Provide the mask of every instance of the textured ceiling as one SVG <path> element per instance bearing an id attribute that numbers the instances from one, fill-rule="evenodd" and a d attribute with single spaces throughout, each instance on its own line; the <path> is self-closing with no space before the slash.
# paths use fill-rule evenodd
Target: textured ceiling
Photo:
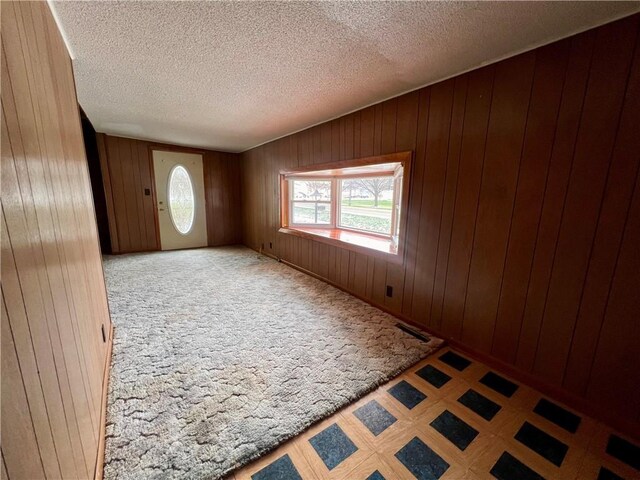
<path id="1" fill-rule="evenodd" d="M 52 4 L 72 53 L 80 104 L 98 131 L 124 136 L 232 151 L 243 150 L 396 95 L 638 11 L 640 2 L 223 2 L 82 2 L 60 1 Z"/>

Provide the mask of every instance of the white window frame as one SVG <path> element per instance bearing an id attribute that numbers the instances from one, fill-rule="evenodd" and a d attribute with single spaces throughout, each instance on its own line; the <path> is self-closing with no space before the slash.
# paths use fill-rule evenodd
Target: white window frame
<path id="1" fill-rule="evenodd" d="M 320 228 L 335 228 L 335 219 L 334 215 L 335 207 L 335 199 L 336 181 L 334 177 L 320 176 L 301 176 L 287 179 L 289 183 L 289 198 L 288 205 L 290 217 L 290 227 L 307 228 L 315 227 Z M 293 182 L 297 181 L 330 181 L 330 200 L 302 200 L 294 198 L 294 191 Z M 294 203 L 307 203 L 316 204 L 316 221 L 317 219 L 317 204 L 329 204 L 330 209 L 329 213 L 330 217 L 329 223 L 294 223 L 293 218 L 294 220 Z"/>
<path id="2" fill-rule="evenodd" d="M 394 189 L 394 192 L 392 202 L 392 216 L 390 230 L 389 234 L 364 229 L 360 229 L 353 227 L 341 225 L 340 221 L 341 217 L 342 201 L 342 183 L 344 180 L 370 178 L 381 178 L 386 177 L 393 178 L 395 174 L 391 174 L 384 172 L 386 173 L 379 173 L 367 175 L 345 175 L 337 176 L 340 194 L 338 197 L 337 215 L 335 221 L 337 229 L 352 231 L 359 233 L 373 235 L 389 239 L 391 239 L 394 231 L 394 223 L 393 212 L 395 209 L 395 204 L 396 194 Z"/>
<path id="3" fill-rule="evenodd" d="M 398 185 L 397 177 L 402 178 L 403 166 L 399 165 L 393 173 L 385 172 L 375 172 L 364 174 L 351 174 L 327 176 L 309 175 L 298 175 L 286 178 L 288 185 L 288 207 L 289 227 L 296 228 L 303 228 L 336 229 L 380 237 L 393 240 L 397 245 L 398 239 L 394 232 L 398 232 L 400 216 L 396 213 L 399 209 L 402 198 L 401 192 L 396 189 Z M 392 210 L 391 229 L 389 234 L 340 225 L 342 200 L 341 189 L 342 181 L 350 179 L 361 179 L 366 177 L 376 178 L 389 177 L 394 179 L 393 185 Z M 294 203 L 329 204 L 330 208 L 330 223 L 295 223 L 293 217 Z M 306 200 L 294 199 L 294 181 L 331 181 L 330 200 L 326 201 Z"/>
<path id="4" fill-rule="evenodd" d="M 280 185 L 279 208 L 280 226 L 278 233 L 292 235 L 384 259 L 389 262 L 403 264 L 405 255 L 410 183 L 413 160 L 413 151 L 402 151 L 393 153 L 303 166 L 280 169 Z M 394 175 L 394 199 L 396 207 L 392 209 L 392 228 L 390 236 L 364 230 L 351 229 L 336 225 L 339 213 L 338 209 L 341 202 L 341 193 L 337 187 L 339 180 L 349 178 L 362 178 L 368 176 L 385 176 Z M 330 224 L 292 224 L 291 180 L 303 180 L 314 179 L 333 180 Z"/>

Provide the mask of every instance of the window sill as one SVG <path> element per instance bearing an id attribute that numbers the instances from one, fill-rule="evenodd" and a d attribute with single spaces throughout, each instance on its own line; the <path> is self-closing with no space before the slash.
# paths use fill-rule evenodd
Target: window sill
<path id="1" fill-rule="evenodd" d="M 391 239 L 369 234 L 334 228 L 310 227 L 299 227 L 284 227 L 279 229 L 280 233 L 288 234 L 310 239 L 362 253 L 376 256 L 395 263 L 401 263 L 402 259 L 398 252 L 398 247 L 394 245 Z"/>

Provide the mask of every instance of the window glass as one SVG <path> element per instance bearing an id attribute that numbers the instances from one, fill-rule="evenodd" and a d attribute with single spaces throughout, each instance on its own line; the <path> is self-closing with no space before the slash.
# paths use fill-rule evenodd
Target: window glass
<path id="1" fill-rule="evenodd" d="M 306 202 L 293 202 L 293 224 L 330 224 L 330 204 L 326 203 Z"/>
<path id="2" fill-rule="evenodd" d="M 170 216 L 177 231 L 183 234 L 187 234 L 191 229 L 193 225 L 195 210 L 195 201 L 193 187 L 189 174 L 183 166 L 179 165 L 173 168 L 170 174 L 168 186 L 169 194 L 169 206 Z"/>
<path id="3" fill-rule="evenodd" d="M 300 201 L 331 201 L 331 181 L 325 180 L 293 180 L 293 200 Z"/>
<path id="4" fill-rule="evenodd" d="M 382 176 L 380 177 L 369 177 L 346 179 L 340 181 L 341 194 L 340 199 L 340 211 L 339 226 L 347 228 L 388 235 L 392 235 L 392 215 L 394 200 L 394 180 L 392 176 Z"/>
<path id="5" fill-rule="evenodd" d="M 395 154 L 379 156 L 374 158 L 348 160 L 323 164 L 314 170 L 304 168 L 281 172 L 281 183 L 283 195 L 280 200 L 282 232 L 302 236 L 314 235 L 331 245 L 352 244 L 354 250 L 368 249 L 399 256 L 403 245 L 403 235 L 406 219 L 402 219 L 408 197 L 402 194 L 404 173 L 410 169 L 411 152 L 402 152 Z"/>
<path id="6" fill-rule="evenodd" d="M 327 225 L 331 224 L 331 181 L 321 180 L 306 179 L 304 180 L 291 180 L 292 202 L 292 224 L 312 224 Z"/>

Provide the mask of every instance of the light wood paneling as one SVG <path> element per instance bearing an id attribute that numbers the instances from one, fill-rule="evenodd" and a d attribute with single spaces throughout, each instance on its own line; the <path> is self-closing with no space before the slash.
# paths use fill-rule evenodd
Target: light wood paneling
<path id="1" fill-rule="evenodd" d="M 241 209 L 239 155 L 163 144 L 102 134 L 97 133 L 104 187 L 106 192 L 109 229 L 112 245 L 112 253 L 122 253 L 152 251 L 160 249 L 159 234 L 156 224 L 155 187 L 151 150 L 175 150 L 203 154 L 203 160 L 208 238 L 208 246 L 214 246 L 234 244 L 240 241 L 241 220 L 238 214 Z"/>
<path id="2" fill-rule="evenodd" d="M 524 377 L 630 430 L 640 431 L 639 423 L 629 424 L 629 418 L 638 419 L 637 374 L 626 367 L 640 363 L 640 350 L 631 346 L 623 332 L 633 331 L 635 319 L 631 286 L 639 284 L 633 262 L 639 257 L 632 200 L 638 169 L 639 79 L 640 59 L 638 40 L 640 14 L 598 28 L 362 110 L 242 153 L 242 177 L 244 244 L 279 257 L 373 303 L 513 369 Z M 369 256 L 278 233 L 277 171 L 284 168 L 407 150 L 414 150 L 404 265 L 393 265 Z M 386 285 L 393 286 L 393 297 L 385 297 Z"/>
<path id="3" fill-rule="evenodd" d="M 2 207 L 2 434 L 3 475 L 9 478 L 93 478 L 97 468 L 101 411 L 104 401 L 103 377 L 108 359 L 107 336 L 111 330 L 93 203 L 71 64 L 67 51 L 47 4 L 43 2 L 2 2 L 2 145 L 1 199 Z"/>

